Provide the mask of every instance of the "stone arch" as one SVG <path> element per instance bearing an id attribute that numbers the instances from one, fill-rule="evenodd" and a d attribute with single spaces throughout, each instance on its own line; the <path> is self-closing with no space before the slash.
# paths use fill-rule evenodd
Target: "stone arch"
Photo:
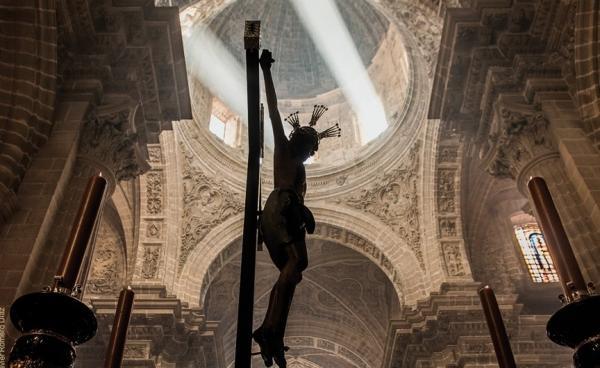
<path id="1" fill-rule="evenodd" d="M 425 295 L 430 286 L 424 270 L 419 267 L 418 259 L 403 240 L 384 225 L 373 221 L 368 215 L 335 206 L 311 206 L 319 224 L 313 236 L 317 239 L 330 240 L 359 252 L 378 265 L 394 286 L 401 304 L 413 304 Z M 232 217 L 215 227 L 190 254 L 175 284 L 174 293 L 184 301 L 202 307 L 206 291 L 211 281 L 226 262 L 240 251 L 234 248 L 239 246 L 235 241 L 240 239 L 243 228 L 243 218 L 241 214 Z"/>
<path id="2" fill-rule="evenodd" d="M 348 347 L 325 338 L 313 336 L 290 336 L 285 339 L 296 349 L 309 349 L 313 350 L 311 355 L 318 354 L 332 355 L 343 360 L 356 367 L 369 367 L 366 361 L 358 354 Z M 299 358 L 293 357 L 287 361 L 289 365 L 295 360 L 305 360 L 301 353 Z M 317 364 L 311 363 L 310 367 L 319 367 Z M 231 362 L 228 367 L 233 367 L 234 362 Z"/>

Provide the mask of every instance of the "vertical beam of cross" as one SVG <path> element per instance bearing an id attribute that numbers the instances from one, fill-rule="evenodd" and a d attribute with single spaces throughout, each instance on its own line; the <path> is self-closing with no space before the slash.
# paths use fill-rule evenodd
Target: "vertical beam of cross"
<path id="1" fill-rule="evenodd" d="M 235 360 L 235 368 L 251 368 L 252 331 L 254 298 L 257 229 L 259 173 L 260 167 L 260 94 L 259 71 L 260 21 L 246 21 L 244 40 L 246 53 L 247 93 L 249 150 L 248 158 L 244 221 L 238 314 Z"/>

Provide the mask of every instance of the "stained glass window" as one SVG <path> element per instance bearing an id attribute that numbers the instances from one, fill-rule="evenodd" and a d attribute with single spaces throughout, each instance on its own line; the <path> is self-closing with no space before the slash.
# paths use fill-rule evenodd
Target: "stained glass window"
<path id="1" fill-rule="evenodd" d="M 535 223 L 521 224 L 513 227 L 530 274 L 532 278 L 533 282 L 539 283 L 558 282 L 558 276 L 543 236 L 537 224 Z"/>

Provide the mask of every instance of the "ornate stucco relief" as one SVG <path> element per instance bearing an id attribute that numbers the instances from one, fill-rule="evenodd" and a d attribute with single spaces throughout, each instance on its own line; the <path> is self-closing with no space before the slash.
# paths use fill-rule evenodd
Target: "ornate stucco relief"
<path id="1" fill-rule="evenodd" d="M 101 163 L 112 171 L 117 181 L 133 179 L 148 169 L 147 164 L 138 154 L 138 138 L 136 134 L 129 131 L 130 107 L 125 108 L 125 109 L 107 114 L 91 113 L 85 122 L 81 133 L 79 155 L 84 156 Z"/>
<path id="2" fill-rule="evenodd" d="M 146 245 L 144 248 L 143 259 L 142 263 L 141 274 L 144 279 L 153 279 L 157 277 L 159 267 L 160 255 L 160 246 L 152 246 Z"/>
<path id="3" fill-rule="evenodd" d="M 465 270 L 463 264 L 463 260 L 460 248 L 461 244 L 457 241 L 458 242 L 443 242 L 441 246 L 442 246 L 442 252 L 443 252 L 446 269 L 449 276 L 465 276 Z"/>
<path id="4" fill-rule="evenodd" d="M 423 258 L 420 231 L 418 187 L 419 181 L 419 155 L 421 143 L 417 142 L 411 149 L 407 157 L 400 166 L 378 177 L 358 193 L 338 199 L 337 203 L 349 206 L 374 215 L 404 239 L 419 261 L 421 268 L 425 268 Z"/>
<path id="5" fill-rule="evenodd" d="M 124 261 L 122 253 L 124 246 L 123 242 L 107 223 L 103 221 L 99 230 L 95 246 L 92 263 L 92 267 L 86 287 L 86 293 L 97 295 L 116 295 L 121 288 L 124 265 Z"/>
<path id="6" fill-rule="evenodd" d="M 146 198 L 147 210 L 148 214 L 153 215 L 157 215 L 162 212 L 163 202 L 163 195 L 162 191 L 163 183 L 163 176 L 162 172 L 158 171 L 154 171 L 146 174 Z"/>
<path id="7" fill-rule="evenodd" d="M 181 248 L 179 254 L 179 272 L 181 270 L 191 252 L 204 237 L 216 226 L 232 216 L 242 212 L 244 208 L 242 196 L 238 193 L 228 190 L 227 184 L 207 175 L 199 168 L 192 164 L 193 156 L 188 153 L 183 145 L 180 146 L 184 158 L 183 163 L 183 213 L 181 235 Z"/>
<path id="8" fill-rule="evenodd" d="M 460 215 L 461 210 L 460 206 L 459 193 L 461 175 L 462 153 L 461 139 L 453 131 L 451 126 L 445 126 L 441 131 L 436 163 L 436 177 L 437 227 L 437 233 L 440 244 L 440 252 L 446 275 L 450 277 L 465 277 L 470 273 L 467 259 L 462 255 L 464 243 L 461 230 L 462 226 Z"/>

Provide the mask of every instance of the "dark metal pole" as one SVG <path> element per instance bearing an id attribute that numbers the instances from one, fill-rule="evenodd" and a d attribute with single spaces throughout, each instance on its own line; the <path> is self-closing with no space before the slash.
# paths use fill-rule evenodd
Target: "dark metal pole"
<path id="1" fill-rule="evenodd" d="M 253 315 L 257 228 L 258 196 L 260 161 L 260 110 L 259 59 L 260 21 L 246 21 L 244 39 L 246 54 L 248 125 L 249 146 L 243 236 L 239 299 L 235 362 L 235 368 L 251 368 L 252 329 Z"/>
<path id="2" fill-rule="evenodd" d="M 588 294 L 587 287 L 574 254 L 572 248 L 545 180 L 539 177 L 535 177 L 528 182 L 528 186 L 531 196 L 549 251 L 558 273 L 566 297 L 568 301 L 576 300 L 579 296 Z"/>
<path id="3" fill-rule="evenodd" d="M 516 365 L 513 354 L 502 317 L 494 292 L 490 287 L 487 285 L 479 290 L 479 294 L 484 313 L 494 348 L 498 363 L 501 368 L 516 368 Z"/>
<path id="4" fill-rule="evenodd" d="M 80 207 L 74 221 L 64 253 L 56 275 L 54 288 L 63 287 L 70 290 L 74 288 L 84 257 L 89 242 L 99 213 L 107 182 L 102 176 L 97 175 L 90 178 L 87 185 Z"/>
<path id="5" fill-rule="evenodd" d="M 120 368 L 122 363 L 123 355 L 127 337 L 127 331 L 133 307 L 134 297 L 134 291 L 129 287 L 122 290 L 119 296 L 110 338 L 105 360 L 105 368 Z"/>

